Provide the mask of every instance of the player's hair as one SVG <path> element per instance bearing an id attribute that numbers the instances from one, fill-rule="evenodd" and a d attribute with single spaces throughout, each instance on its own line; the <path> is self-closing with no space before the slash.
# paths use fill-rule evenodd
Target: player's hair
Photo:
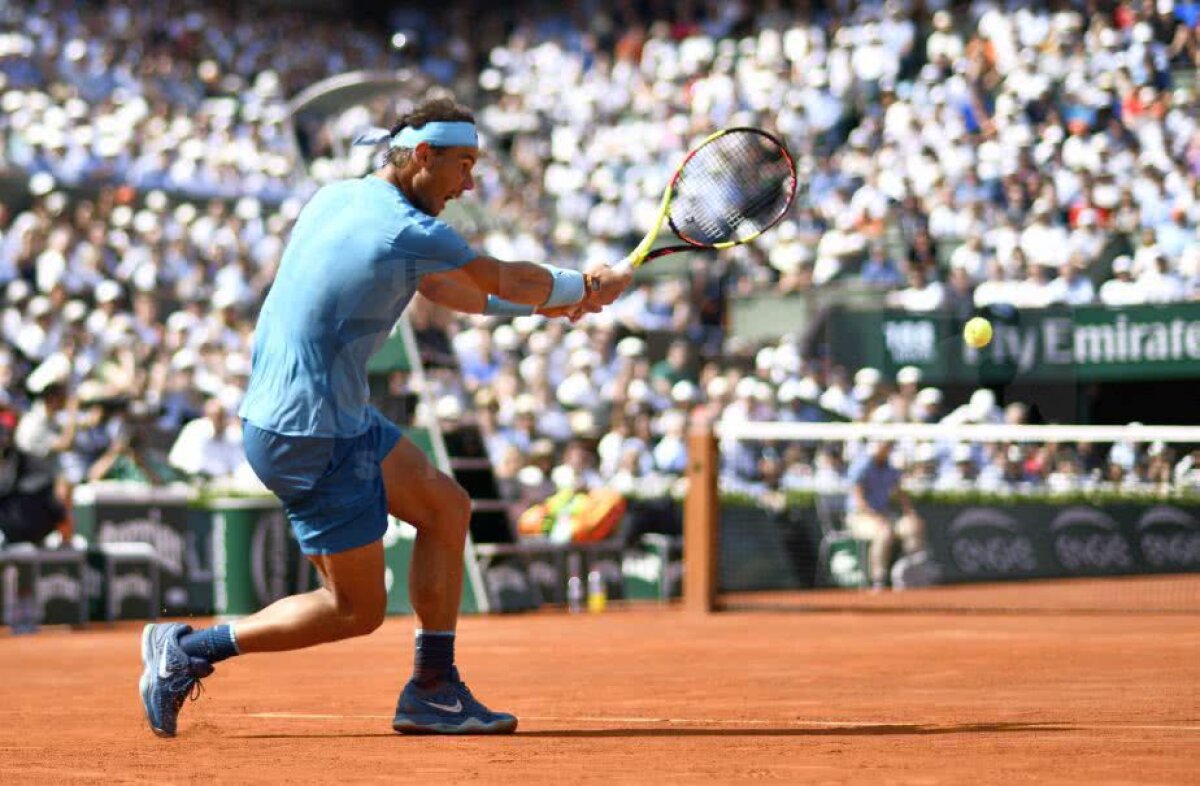
<path id="1" fill-rule="evenodd" d="M 475 119 L 472 111 L 449 96 L 438 96 L 423 100 L 410 111 L 401 117 L 390 132 L 393 137 L 405 127 L 422 128 L 427 122 L 448 121 L 462 121 L 474 123 Z M 396 166 L 402 166 L 407 163 L 412 151 L 406 148 L 390 148 L 386 161 Z"/>

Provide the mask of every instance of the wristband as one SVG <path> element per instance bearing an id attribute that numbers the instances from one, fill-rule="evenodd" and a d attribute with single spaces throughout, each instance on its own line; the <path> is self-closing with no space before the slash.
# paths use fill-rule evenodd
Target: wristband
<path id="1" fill-rule="evenodd" d="M 586 287 L 584 275 L 577 271 L 560 268 L 548 265 L 542 265 L 553 277 L 552 289 L 548 298 L 542 305 L 547 308 L 553 308 L 575 304 L 584 299 L 586 292 Z"/>
<path id="2" fill-rule="evenodd" d="M 504 316 L 508 317 L 527 316 L 534 314 L 535 306 L 515 303 L 489 294 L 482 314 L 492 316 Z"/>

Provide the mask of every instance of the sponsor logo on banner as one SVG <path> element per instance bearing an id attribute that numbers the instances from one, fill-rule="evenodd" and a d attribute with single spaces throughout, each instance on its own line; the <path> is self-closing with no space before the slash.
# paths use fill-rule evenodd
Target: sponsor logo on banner
<path id="1" fill-rule="evenodd" d="M 886 322 L 883 327 L 886 346 L 893 362 L 899 364 L 910 363 L 923 364 L 933 362 L 936 356 L 936 327 L 934 321 L 927 320 L 894 320 Z"/>
<path id="2" fill-rule="evenodd" d="M 161 508 L 149 508 L 144 519 L 134 519 L 118 522 L 107 520 L 103 521 L 98 528 L 97 539 L 99 543 L 143 542 L 153 546 L 162 566 L 175 575 L 182 575 L 185 555 L 185 542 L 182 534 L 163 522 Z"/>
<path id="3" fill-rule="evenodd" d="M 138 573 L 128 573 L 115 576 L 110 584 L 109 589 L 113 609 L 119 610 L 127 599 L 138 599 L 151 603 L 153 595 L 153 586 L 149 576 Z"/>
<path id="4" fill-rule="evenodd" d="M 1168 506 L 1156 506 L 1143 514 L 1137 524 L 1139 546 L 1147 564 L 1157 568 L 1200 568 L 1200 524 L 1192 514 L 1179 508 Z"/>
<path id="5" fill-rule="evenodd" d="M 952 558 L 960 570 L 969 575 L 994 575 L 1013 576 L 1033 573 L 1038 567 L 1033 543 L 1024 533 L 1018 521 L 1007 513 L 993 508 L 968 508 L 959 513 L 949 525 Z"/>
<path id="6" fill-rule="evenodd" d="M 1061 565 L 1072 572 L 1108 571 L 1133 568 L 1134 561 L 1131 547 L 1114 519 L 1102 511 L 1092 507 L 1074 506 L 1065 509 L 1056 516 L 1050 525 L 1050 530 L 1054 539 L 1054 553 Z"/>
<path id="7" fill-rule="evenodd" d="M 258 602 L 264 606 L 289 594 L 287 583 L 288 553 L 288 526 L 282 511 L 272 511 L 261 515 L 256 524 L 251 545 L 251 568 L 253 585 Z"/>
<path id="8" fill-rule="evenodd" d="M 69 573 L 57 572 L 40 575 L 37 579 L 36 590 L 39 601 L 43 605 L 54 600 L 62 600 L 74 603 L 78 602 L 82 596 L 83 589 L 80 578 Z"/>

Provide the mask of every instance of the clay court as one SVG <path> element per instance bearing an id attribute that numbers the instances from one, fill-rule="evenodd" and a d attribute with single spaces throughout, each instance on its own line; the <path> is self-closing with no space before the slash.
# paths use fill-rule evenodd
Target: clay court
<path id="1" fill-rule="evenodd" d="M 412 738 L 392 734 L 389 723 L 395 697 L 409 671 L 411 620 L 396 617 L 371 637 L 268 658 L 248 657 L 222 664 L 200 700 L 184 708 L 179 737 L 162 741 L 147 731 L 137 697 L 139 625 L 95 626 L 84 633 L 51 629 L 29 637 L 0 636 L 0 782 L 290 782 L 467 781 L 486 783 L 852 782 L 949 783 L 974 782 L 1193 783 L 1200 748 L 1200 626 L 1195 606 L 1145 611 L 1147 599 L 1196 598 L 1200 578 L 1119 580 L 923 590 L 919 611 L 866 594 L 860 610 L 825 611 L 765 610 L 689 616 L 676 608 L 642 606 L 577 617 L 561 613 L 466 618 L 461 624 L 460 666 L 481 698 L 522 718 L 517 736 L 504 738 Z M 1125 599 L 1111 613 L 1081 607 L 1072 597 Z"/>

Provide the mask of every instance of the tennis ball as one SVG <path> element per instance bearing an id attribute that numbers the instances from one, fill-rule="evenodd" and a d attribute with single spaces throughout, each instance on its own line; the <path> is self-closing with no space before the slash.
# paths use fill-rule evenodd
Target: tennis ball
<path id="1" fill-rule="evenodd" d="M 965 324 L 963 332 L 963 338 L 967 344 L 977 349 L 985 346 L 991 341 L 993 334 L 993 329 L 991 324 L 986 318 L 980 317 L 974 317 Z"/>

